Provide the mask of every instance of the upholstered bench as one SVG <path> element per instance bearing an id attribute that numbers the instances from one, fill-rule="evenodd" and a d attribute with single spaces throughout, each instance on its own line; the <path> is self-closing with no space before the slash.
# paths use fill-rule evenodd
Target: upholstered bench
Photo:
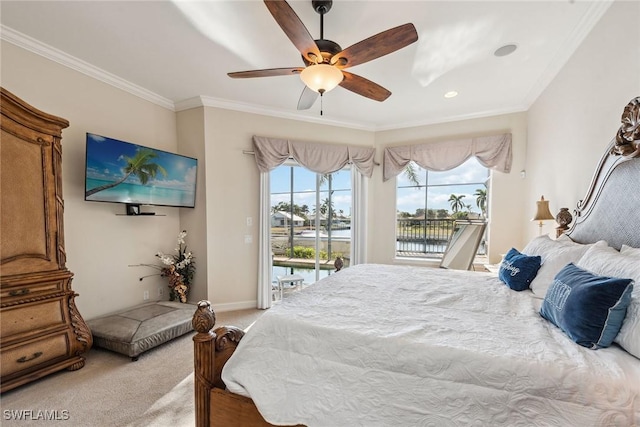
<path id="1" fill-rule="evenodd" d="M 129 356 L 135 362 L 141 353 L 158 346 L 172 339 L 193 331 L 191 321 L 196 309 L 195 305 L 166 301 L 158 301 L 145 304 L 87 321 L 93 335 L 93 342 L 97 346 Z"/>

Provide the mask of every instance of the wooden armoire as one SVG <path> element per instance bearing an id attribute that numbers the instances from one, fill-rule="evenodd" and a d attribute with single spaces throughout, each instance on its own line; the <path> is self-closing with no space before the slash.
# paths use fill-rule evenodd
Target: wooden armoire
<path id="1" fill-rule="evenodd" d="M 77 295 L 71 288 L 72 274 L 66 267 L 63 218 L 61 133 L 69 125 L 66 120 L 43 112 L 31 106 L 1 87 L 0 190 L 0 347 L 1 393 L 62 369 L 77 370 L 85 365 L 83 354 L 92 346 L 91 332 L 76 308 L 74 299 Z"/>

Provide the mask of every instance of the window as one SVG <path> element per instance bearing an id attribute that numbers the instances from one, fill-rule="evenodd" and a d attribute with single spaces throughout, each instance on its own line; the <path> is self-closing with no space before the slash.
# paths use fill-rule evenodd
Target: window
<path id="1" fill-rule="evenodd" d="M 277 276 L 296 274 L 305 278 L 305 284 L 309 284 L 332 273 L 336 256 L 342 257 L 346 268 L 349 262 L 351 247 L 351 206 L 352 202 L 351 175 L 349 168 L 326 175 L 319 175 L 290 161 L 270 171 L 271 243 L 273 258 L 272 280 L 276 280 Z"/>
<path id="2" fill-rule="evenodd" d="M 451 170 L 442 172 L 428 171 L 411 162 L 407 169 L 397 177 L 396 226 L 396 257 L 418 257 L 441 258 L 443 254 L 455 220 L 483 221 L 487 219 L 489 170 L 478 162 L 474 156 L 464 163 Z M 486 254 L 486 246 L 487 242 L 485 237 L 479 247 L 478 254 Z"/>

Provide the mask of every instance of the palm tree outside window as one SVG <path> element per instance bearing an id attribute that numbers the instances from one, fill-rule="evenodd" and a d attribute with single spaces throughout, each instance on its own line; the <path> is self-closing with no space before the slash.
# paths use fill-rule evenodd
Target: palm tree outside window
<path id="1" fill-rule="evenodd" d="M 396 222 L 396 257 L 441 258 L 444 251 L 455 220 L 487 220 L 489 170 L 472 157 L 461 165 L 448 171 L 429 171 L 412 162 L 397 179 Z M 486 251 L 486 238 L 479 248 L 479 253 Z"/>

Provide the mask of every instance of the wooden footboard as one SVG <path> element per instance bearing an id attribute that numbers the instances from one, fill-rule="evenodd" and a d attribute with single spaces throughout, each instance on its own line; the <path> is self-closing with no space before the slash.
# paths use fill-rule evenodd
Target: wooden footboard
<path id="1" fill-rule="evenodd" d="M 238 344 L 244 335 L 244 331 L 235 327 L 219 327 L 212 331 L 215 324 L 215 314 L 212 309 L 210 302 L 204 300 L 199 302 L 192 320 L 192 324 L 197 333 L 194 337 L 195 418 L 197 427 L 220 426 L 228 427 L 233 426 L 260 427 L 274 426 L 264 420 L 251 399 L 229 392 L 221 378 L 222 369 L 235 350 Z"/>

